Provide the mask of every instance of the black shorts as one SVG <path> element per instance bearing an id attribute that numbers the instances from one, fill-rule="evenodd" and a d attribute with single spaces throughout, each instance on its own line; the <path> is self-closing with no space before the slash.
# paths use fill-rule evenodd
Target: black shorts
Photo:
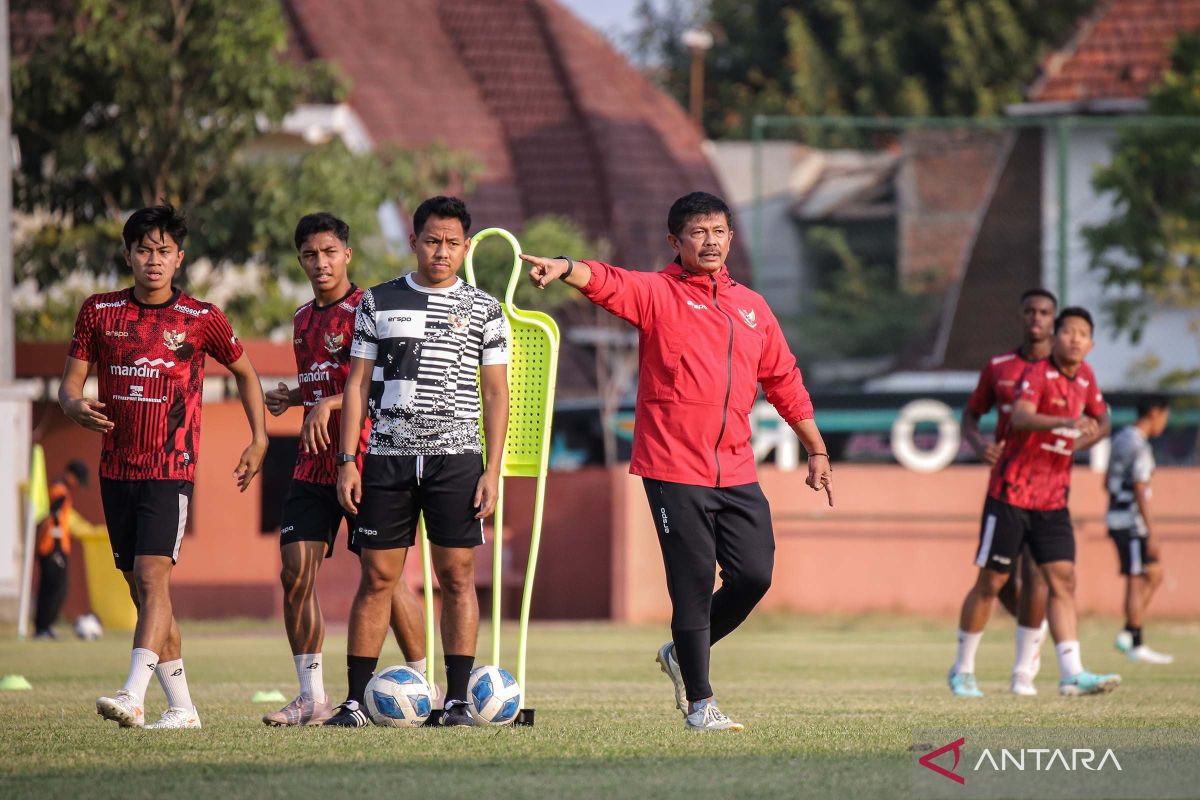
<path id="1" fill-rule="evenodd" d="M 415 544 L 418 515 L 423 514 L 428 538 L 432 543 L 445 547 L 474 547 L 484 543 L 482 520 L 476 518 L 477 509 L 474 498 L 478 482 L 484 471 L 481 454 L 414 456 L 384 456 L 367 454 L 363 459 L 362 494 L 354 535 L 355 544 L 368 549 L 390 549 L 411 547 Z"/>
<path id="2" fill-rule="evenodd" d="M 135 557 L 148 555 L 169 557 L 176 563 L 184 534 L 193 487 L 192 482 L 179 480 L 120 480 L 101 478 L 100 485 L 104 514 L 116 567 L 124 573 L 133 570 Z"/>
<path id="3" fill-rule="evenodd" d="M 353 535 L 355 519 L 339 504 L 336 485 L 318 484 L 292 479 L 284 503 L 281 517 L 280 546 L 302 541 L 324 542 L 326 546 L 326 558 L 333 556 L 333 547 L 343 519 L 347 522 L 347 549 L 356 554 L 362 549 L 355 544 Z"/>
<path id="4" fill-rule="evenodd" d="M 1132 529 L 1109 529 L 1109 535 L 1113 540 L 1116 547 L 1120 563 L 1120 574 L 1127 576 L 1139 576 L 1145 574 L 1145 566 L 1157 563 L 1158 559 L 1149 555 L 1146 550 L 1146 537 L 1140 535 Z"/>
<path id="5" fill-rule="evenodd" d="M 1023 545 L 1027 545 L 1036 564 L 1040 565 L 1055 561 L 1075 561 L 1076 549 L 1073 528 L 1067 508 L 1044 511 L 1023 509 L 990 497 L 985 501 L 980 532 L 980 540 L 975 562 L 976 566 L 1003 573 L 1011 572 Z"/>

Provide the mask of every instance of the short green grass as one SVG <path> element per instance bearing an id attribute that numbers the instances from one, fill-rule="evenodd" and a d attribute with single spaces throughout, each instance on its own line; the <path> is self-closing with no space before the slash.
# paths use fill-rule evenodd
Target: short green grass
<path id="1" fill-rule="evenodd" d="M 1126 683 L 1112 696 L 1070 699 L 1057 697 L 1054 657 L 1048 645 L 1037 698 L 1014 698 L 1006 692 L 1012 640 L 1012 622 L 997 618 L 978 656 L 983 700 L 967 701 L 951 698 L 943 679 L 954 649 L 952 622 L 881 616 L 829 619 L 759 616 L 714 650 L 713 679 L 723 709 L 748 726 L 744 734 L 696 735 L 685 731 L 668 683 L 652 660 L 666 628 L 601 624 L 534 624 L 531 635 L 528 700 L 537 710 L 537 726 L 523 729 L 399 730 L 268 729 L 259 720 L 268 707 L 250 702 L 254 690 L 277 688 L 290 697 L 295 681 L 290 655 L 278 623 L 184 623 L 185 657 L 204 730 L 162 732 L 120 729 L 94 714 L 94 697 L 119 687 L 128 663 L 128 636 L 111 634 L 98 642 L 15 643 L 8 628 L 0 654 L 0 674 L 21 673 L 33 683 L 33 691 L 0 693 L 0 797 L 136 798 L 143 797 L 299 798 L 355 796 L 518 797 L 908 797 L 914 730 L 957 726 L 1200 729 L 1200 624 L 1164 623 L 1152 625 L 1153 644 L 1178 656 L 1172 667 L 1131 666 L 1112 649 L 1113 620 L 1088 620 L 1081 626 L 1085 660 L 1091 670 L 1122 671 Z M 344 635 L 328 637 L 326 683 L 337 699 L 344 690 Z M 155 719 L 162 703 L 161 690 L 152 685 L 147 716 Z M 388 644 L 382 664 L 400 662 L 394 642 Z"/>

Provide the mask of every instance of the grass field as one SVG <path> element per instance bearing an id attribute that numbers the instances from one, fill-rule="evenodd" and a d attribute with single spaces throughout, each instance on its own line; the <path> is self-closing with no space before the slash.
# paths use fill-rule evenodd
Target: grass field
<path id="1" fill-rule="evenodd" d="M 98 642 L 14 643 L 8 629 L 0 653 L 0 674 L 21 673 L 33 683 L 33 691 L 0 693 L 0 797 L 152 797 L 290 798 L 421 794 L 432 797 L 909 797 L 914 730 L 963 726 L 1200 730 L 1200 624 L 1153 624 L 1151 642 L 1179 659 L 1170 667 L 1131 666 L 1110 647 L 1115 622 L 1090 619 L 1081 628 L 1085 662 L 1094 671 L 1122 671 L 1126 683 L 1112 696 L 1069 699 L 1057 697 L 1053 651 L 1046 646 L 1038 698 L 1015 698 L 1006 693 L 1013 623 L 997 618 L 979 653 L 979 678 L 987 697 L 971 702 L 950 697 L 943 678 L 953 654 L 953 624 L 908 618 L 804 619 L 765 616 L 755 619 L 714 651 L 713 679 L 723 709 L 748 726 L 744 734 L 698 735 L 685 732 L 666 680 L 652 660 L 665 628 L 582 624 L 543 624 L 533 627 L 528 681 L 538 725 L 520 729 L 396 730 L 268 729 L 259 720 L 268 707 L 250 702 L 254 690 L 278 688 L 290 697 L 295 679 L 285 640 L 278 625 L 184 623 L 185 656 L 203 731 L 121 730 L 94 714 L 94 697 L 116 690 L 128 665 L 128 636 L 111 635 Z M 327 685 L 336 699 L 343 694 L 344 635 L 329 636 Z M 163 694 L 152 684 L 146 716 L 157 719 Z M 392 641 L 381 664 L 401 661 Z"/>

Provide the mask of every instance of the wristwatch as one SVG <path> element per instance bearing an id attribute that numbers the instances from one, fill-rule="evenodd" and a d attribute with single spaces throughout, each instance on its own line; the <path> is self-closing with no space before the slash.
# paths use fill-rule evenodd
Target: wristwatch
<path id="1" fill-rule="evenodd" d="M 564 280 L 569 277 L 570 277 L 573 271 L 574 261 L 569 256 L 563 255 L 555 256 L 556 259 L 566 260 L 568 263 L 568 269 L 560 276 L 560 280 Z"/>
<path id="2" fill-rule="evenodd" d="M 338 452 L 335 458 L 336 464 L 339 466 L 349 463 L 356 463 L 357 459 L 356 455 L 343 452 Z"/>

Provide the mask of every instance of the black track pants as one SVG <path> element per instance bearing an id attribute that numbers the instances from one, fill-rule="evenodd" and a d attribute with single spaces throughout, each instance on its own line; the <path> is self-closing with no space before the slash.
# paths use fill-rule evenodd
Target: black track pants
<path id="1" fill-rule="evenodd" d="M 769 505 L 757 482 L 723 489 L 643 479 L 662 550 L 668 591 L 672 601 L 672 633 L 689 700 L 703 699 L 713 695 L 709 681 L 709 647 L 733 631 L 744 620 L 770 587 L 774 556 L 774 542 Z M 715 567 L 720 566 L 721 587 L 713 593 Z"/>

